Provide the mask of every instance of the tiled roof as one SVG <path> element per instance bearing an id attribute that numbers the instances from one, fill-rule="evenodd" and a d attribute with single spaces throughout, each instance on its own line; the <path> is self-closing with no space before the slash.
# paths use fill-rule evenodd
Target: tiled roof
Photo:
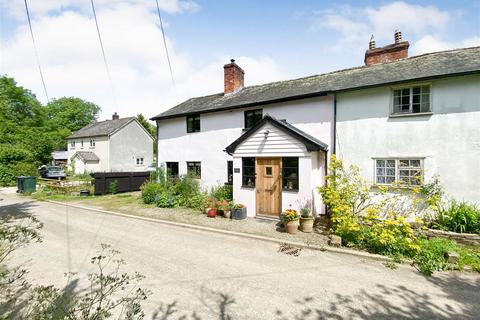
<path id="1" fill-rule="evenodd" d="M 86 161 L 98 161 L 100 160 L 98 156 L 95 153 L 91 152 L 81 151 L 79 151 L 75 153 L 73 157 L 78 156 L 81 160 Z"/>
<path id="2" fill-rule="evenodd" d="M 78 138 L 99 136 L 107 136 L 113 133 L 122 127 L 135 119 L 134 117 L 127 117 L 123 118 L 114 120 L 107 120 L 90 124 L 75 132 L 70 135 L 67 139 Z"/>
<path id="3" fill-rule="evenodd" d="M 221 93 L 200 97 L 192 98 L 152 118 L 152 120 L 178 117 L 196 113 L 204 113 L 290 100 L 355 89 L 412 81 L 480 72 L 480 47 L 473 47 L 425 54 L 382 64 L 352 68 L 293 80 L 274 82 L 262 85 L 246 87 L 236 93 L 227 95 Z"/>

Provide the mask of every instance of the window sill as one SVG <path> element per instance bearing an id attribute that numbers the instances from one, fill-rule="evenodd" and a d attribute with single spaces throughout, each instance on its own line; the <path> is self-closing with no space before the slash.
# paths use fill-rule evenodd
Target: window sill
<path id="1" fill-rule="evenodd" d="M 429 116 L 433 115 L 433 112 L 421 112 L 417 113 L 404 113 L 390 114 L 389 117 L 392 118 L 410 117 L 423 116 Z"/>
<path id="2" fill-rule="evenodd" d="M 255 189 L 255 186 L 242 185 L 241 188 L 254 189 Z"/>
<path id="3" fill-rule="evenodd" d="M 383 184 L 373 184 L 372 186 L 371 184 L 371 189 L 387 188 L 390 190 L 412 190 L 416 188 L 422 188 L 423 185 L 401 185 Z"/>
<path id="4" fill-rule="evenodd" d="M 299 192 L 299 189 L 292 189 L 282 188 L 282 192 L 292 192 L 296 193 Z"/>

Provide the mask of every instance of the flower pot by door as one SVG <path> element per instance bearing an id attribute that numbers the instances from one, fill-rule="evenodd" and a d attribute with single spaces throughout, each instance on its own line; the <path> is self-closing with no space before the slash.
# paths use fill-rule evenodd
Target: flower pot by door
<path id="1" fill-rule="evenodd" d="M 314 217 L 309 218 L 306 218 L 300 217 L 300 229 L 302 232 L 309 233 L 313 232 Z"/>
<path id="2" fill-rule="evenodd" d="M 295 234 L 297 233 L 298 225 L 298 220 L 293 220 L 291 221 L 286 221 L 285 224 L 285 228 L 287 232 L 287 233 L 291 234 Z"/>
<path id="3" fill-rule="evenodd" d="M 217 209 L 213 208 L 210 208 L 208 211 L 207 216 L 213 218 L 215 218 L 217 214 Z"/>

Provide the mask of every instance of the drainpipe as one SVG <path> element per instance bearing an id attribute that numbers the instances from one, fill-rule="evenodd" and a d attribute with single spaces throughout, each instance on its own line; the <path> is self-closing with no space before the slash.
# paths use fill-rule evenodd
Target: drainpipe
<path id="1" fill-rule="evenodd" d="M 332 154 L 335 155 L 336 153 L 336 133 L 337 113 L 337 97 L 335 92 L 334 95 L 334 106 L 333 125 L 333 143 Z"/>

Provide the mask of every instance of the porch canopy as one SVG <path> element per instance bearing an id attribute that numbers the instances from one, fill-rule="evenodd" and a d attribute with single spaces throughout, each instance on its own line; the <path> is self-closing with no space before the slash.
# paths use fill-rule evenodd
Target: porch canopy
<path id="1" fill-rule="evenodd" d="M 268 124 L 292 137 L 303 144 L 307 152 L 323 151 L 326 152 L 328 151 L 328 145 L 310 135 L 290 124 L 284 120 L 278 120 L 266 113 L 262 120 L 248 130 L 237 139 L 228 146 L 225 150 L 228 154 L 233 155 L 236 149 L 239 145 L 250 137 L 260 129 Z M 264 132 L 265 138 L 267 140 L 269 133 L 268 127 Z"/>

